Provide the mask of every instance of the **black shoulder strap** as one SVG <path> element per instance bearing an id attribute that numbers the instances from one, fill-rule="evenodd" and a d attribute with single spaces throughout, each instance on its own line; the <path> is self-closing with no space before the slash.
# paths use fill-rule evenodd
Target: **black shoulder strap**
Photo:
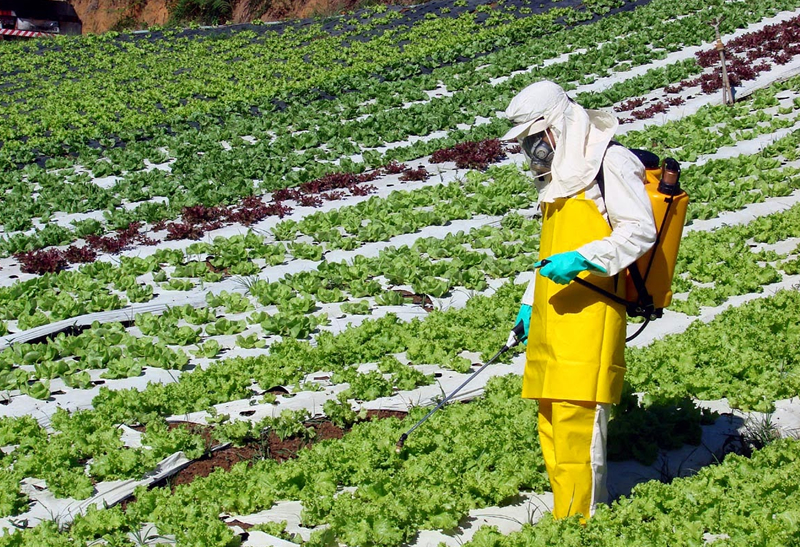
<path id="1" fill-rule="evenodd" d="M 644 166 L 647 169 L 658 169 L 660 161 L 659 157 L 651 151 L 632 148 L 627 149 L 636 156 Z M 602 196 L 605 200 L 605 187 L 603 162 L 601 162 L 600 168 L 596 176 L 596 180 Z M 617 141 L 611 140 L 608 145 L 607 150 L 613 146 L 625 146 Z"/>
<path id="2" fill-rule="evenodd" d="M 598 172 L 595 179 L 597 183 L 602 197 L 605 202 L 605 191 L 604 168 L 604 158 L 601 162 Z M 613 146 L 623 146 L 618 141 L 611 140 L 608 145 L 607 149 Z"/>

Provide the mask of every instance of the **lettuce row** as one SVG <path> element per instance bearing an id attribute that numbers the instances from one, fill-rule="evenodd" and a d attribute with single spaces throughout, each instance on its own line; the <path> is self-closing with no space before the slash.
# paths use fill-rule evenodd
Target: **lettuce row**
<path id="1" fill-rule="evenodd" d="M 758 299 L 725 311 L 708 324 L 694 322 L 684 333 L 668 336 L 643 348 L 628 348 L 625 353 L 628 366 L 627 380 L 638 390 L 646 392 L 650 398 L 669 398 L 689 396 L 707 400 L 727 398 L 731 407 L 769 412 L 774 411 L 774 401 L 794 397 L 800 392 L 800 333 L 796 319 L 800 304 L 800 293 L 793 291 L 780 291 L 773 296 Z"/>
<path id="2" fill-rule="evenodd" d="M 212 537 L 218 546 L 226 543 L 232 532 L 219 520 L 219 513 L 244 514 L 267 509 L 278 499 L 298 499 L 304 502 L 303 522 L 309 525 L 328 523 L 333 536 L 350 545 L 389 545 L 411 540 L 419 528 L 450 529 L 471 508 L 496 505 L 515 496 L 520 489 L 544 490 L 548 487 L 536 436 L 536 404 L 519 398 L 519 377 L 491 380 L 486 397 L 469 405 L 451 405 L 414 437 L 400 456 L 395 453 L 394 443 L 407 424 L 392 418 L 359 424 L 343 439 L 318 443 L 309 450 L 299 451 L 298 458 L 279 464 L 271 459 L 239 463 L 228 472 L 219 472 L 177 488 L 136 489 L 136 499 L 124 512 L 118 507 L 90 511 L 84 516 L 78 516 L 69 529 L 59 533 L 45 523 L 35 529 L 3 536 L 0 545 L 29 545 L 46 540 L 47 544 L 85 544 L 101 537 L 119 537 L 125 532 L 138 529 L 142 522 L 155 523 L 160 534 L 175 534 L 179 545 L 203 545 L 206 537 Z M 419 419 L 426 409 L 412 409 L 409 420 Z M 339 486 L 357 486 L 354 493 L 339 493 Z M 312 545 L 325 539 L 317 536 Z M 419 496 L 420 491 L 427 492 L 423 500 Z"/>
<path id="3" fill-rule="evenodd" d="M 348 298 L 342 290 L 348 290 L 356 299 L 371 295 L 390 305 L 380 283 L 366 280 L 380 274 L 391 284 L 411 283 L 415 289 L 437 296 L 457 285 L 480 290 L 485 284 L 485 276 L 504 277 L 528 270 L 535 254 L 538 231 L 538 221 L 523 221 L 516 230 L 484 228 L 449 235 L 443 240 L 424 238 L 417 241 L 412 248 L 386 249 L 373 259 L 357 258 L 351 263 L 323 263 L 318 270 L 294 274 L 279 282 L 253 281 L 247 289 L 262 307 L 277 304 L 279 314 L 270 316 L 262 310 L 248 316 L 249 324 L 260 324 L 266 332 L 304 338 L 326 320 L 320 316 L 301 317 L 317 310 L 314 296 L 320 300 L 344 301 Z M 2 352 L 6 382 L 10 385 L 22 385 L 31 379 L 68 378 L 87 368 L 133 366 L 138 361 L 144 366 L 183 367 L 189 359 L 182 352 L 169 349 L 164 344 L 184 346 L 199 343 L 200 329 L 178 325 L 183 318 L 191 325 L 205 325 L 205 335 L 239 334 L 247 327 L 244 320 L 233 321 L 215 316 L 214 306 L 224 307 L 227 313 L 244 313 L 253 309 L 251 301 L 242 294 L 224 292 L 208 296 L 210 308 L 176 307 L 159 316 L 144 314 L 137 316 L 136 325 L 145 337 L 158 336 L 158 345 L 149 343 L 150 338 L 138 339 L 122 331 L 115 336 L 97 336 L 98 325 L 76 338 L 61 334 L 47 344 L 21 344 Z M 786 211 L 759 218 L 744 226 L 724 227 L 711 232 L 691 232 L 683 240 L 673 287 L 677 295 L 670 310 L 698 315 L 701 306 L 718 306 L 732 296 L 763 291 L 761 286 L 781 280 L 780 268 L 791 274 L 794 262 L 772 251 L 751 252 L 748 241 L 772 243 L 799 236 L 800 205 Z M 432 351 L 413 355 L 422 362 L 450 363 L 454 354 L 445 355 Z M 463 248 L 467 242 L 474 249 L 485 248 L 498 258 Z M 20 364 L 35 365 L 34 371 L 23 373 L 13 367 Z M 123 348 L 136 359 L 120 361 Z M 358 311 L 369 312 L 367 301 L 362 302 Z M 517 225 L 510 216 L 503 221 L 507 225 Z M 112 331 L 121 327 L 108 325 Z"/>
<path id="4" fill-rule="evenodd" d="M 749 242 L 753 241 L 758 244 L 771 244 L 800 236 L 800 204 L 785 211 L 758 218 L 746 225 L 721 227 L 711 232 L 693 232 L 683 237 L 675 271 L 676 277 L 673 283 L 673 289 L 678 295 L 669 306 L 671 310 L 698 316 L 701 306 L 720 306 L 732 296 L 763 292 L 763 286 L 780 281 L 783 275 L 777 270 L 782 269 L 787 273 L 792 273 L 792 261 L 787 265 L 780 261 L 788 256 L 766 248 L 754 253 Z"/>
<path id="5" fill-rule="evenodd" d="M 631 494 L 616 501 L 610 507 L 602 506 L 584 527 L 577 518 L 554 520 L 548 515 L 534 525 L 525 524 L 521 531 L 503 535 L 495 527 L 483 527 L 465 547 L 522 547 L 557 544 L 566 547 L 612 547 L 672 545 L 700 545 L 717 542 L 736 546 L 767 545 L 781 546 L 794 544 L 800 534 L 800 515 L 796 509 L 800 496 L 800 446 L 797 440 L 785 439 L 776 442 L 757 452 L 751 458 L 735 455 L 727 456 L 722 463 L 702 469 L 693 477 L 676 479 L 668 484 L 652 481 L 636 486 Z"/>
<path id="6" fill-rule="evenodd" d="M 355 41 L 348 47 L 341 47 L 347 37 L 327 36 L 317 24 L 307 30 L 259 35 L 250 30 L 229 35 L 223 40 L 174 38 L 168 48 L 141 39 L 114 43 L 112 34 L 102 39 L 67 39 L 62 41 L 71 52 L 70 63 L 64 63 L 60 51 L 43 48 L 43 57 L 28 70 L 22 70 L 18 78 L 22 83 L 33 77 L 37 70 L 53 69 L 53 77 L 39 86 L 36 93 L 25 93 L 25 87 L 14 89 L 16 98 L 24 104 L 11 103 L 2 105 L 10 123 L 3 139 L 7 143 L 21 134 L 31 138 L 27 146 L 10 145 L 4 155 L 19 149 L 16 160 L 24 158 L 26 152 L 37 148 L 48 155 L 60 154 L 60 141 L 89 136 L 98 139 L 133 128 L 153 127 L 176 118 L 192 120 L 210 111 L 241 108 L 245 104 L 271 105 L 269 100 L 293 97 L 299 100 L 349 86 L 347 80 L 376 72 L 391 75 L 394 69 L 399 73 L 404 67 L 428 61 L 435 66 L 445 59 L 434 60 L 442 51 L 477 52 L 494 46 L 498 38 L 506 42 L 525 33 L 557 30 L 567 25 L 574 12 L 571 8 L 554 7 L 545 13 L 517 19 L 509 15 L 501 24 L 488 26 L 478 23 L 476 13 L 465 13 L 455 19 L 443 18 L 426 19 L 409 28 L 397 27 L 368 42 Z M 114 96 L 103 94 L 89 74 L 97 69 L 105 72 L 106 86 L 115 89 Z M 21 64 L 26 49 L 12 47 L 7 55 L 9 68 Z M 32 109 L 39 109 L 42 124 L 49 132 L 23 114 Z M 185 67 L 198 57 L 207 60 L 202 71 Z M 116 59 L 114 71 L 108 71 L 99 60 L 110 56 Z M 76 109 L 64 110 L 65 100 L 71 103 L 74 94 Z M 131 87 L 148 92 L 139 94 L 123 92 Z M 402 40 L 409 42 L 399 48 L 396 43 Z M 75 63 L 68 72 L 63 65 Z M 493 17 L 493 23 L 501 22 L 499 17 Z"/>
<path id="7" fill-rule="evenodd" d="M 788 291 L 727 311 L 710 324 L 693 326 L 688 332 L 642 350 L 628 350 L 629 380 L 635 389 L 646 391 L 654 397 L 678 397 L 688 395 L 707 397 L 729 396 L 736 405 L 736 395 L 746 403 L 756 397 L 756 405 L 785 396 L 792 389 L 790 364 L 798 358 L 792 354 L 792 348 L 799 347 L 793 330 L 787 328 L 787 318 L 795 317 L 800 307 L 800 295 Z M 470 344 L 469 330 L 457 332 L 470 324 L 465 319 L 471 315 L 475 336 L 486 338 L 487 333 L 495 333 L 496 324 L 515 307 L 521 287 L 510 292 L 506 285 L 495 297 L 473 299 L 470 310 L 460 310 L 448 313 L 435 312 L 427 321 L 392 327 L 391 318 L 370 322 L 363 328 L 351 329 L 338 336 L 321 336 L 315 349 L 296 342 L 281 343 L 267 359 L 276 360 L 280 354 L 293 361 L 310 362 L 309 370 L 319 369 L 323 362 L 329 366 L 339 362 L 344 364 L 379 358 L 383 354 L 404 349 L 396 344 L 408 330 L 408 354 L 441 343 L 443 332 L 462 341 L 455 346 L 440 346 L 443 355 Z M 102 392 L 95 400 L 96 409 L 58 418 L 62 428 L 72 424 L 90 423 L 95 430 L 102 431 L 105 425 L 133 420 L 152 423 L 158 414 L 190 411 L 215 402 L 197 391 L 201 386 L 221 402 L 221 380 L 231 387 L 249 385 L 248 367 L 264 361 L 257 359 L 234 359 L 185 376 L 179 383 L 166 386 L 150 386 L 143 392 Z M 776 375 L 767 368 L 760 377 L 747 375 L 749 385 L 737 379 L 748 366 L 753 373 L 776 362 L 784 363 Z M 745 328 L 741 336 L 727 338 L 728 345 L 720 346 L 718 332 Z M 730 364 L 731 376 L 726 375 L 724 366 L 731 361 L 731 353 L 742 356 L 743 361 Z M 492 334 L 488 345 L 499 345 L 503 337 Z M 242 366 L 244 374 L 238 378 L 229 376 Z M 778 345 L 773 342 L 778 333 L 787 343 Z M 729 343 L 736 340 L 741 346 L 732 352 Z M 713 387 L 702 383 L 702 379 L 714 378 Z M 760 362 L 751 357 L 761 352 L 766 356 Z M 185 403 L 180 403 L 181 391 L 187 392 Z M 693 361 L 700 355 L 711 357 L 700 362 Z M 507 309 L 496 309 L 505 298 Z M 708 367 L 714 367 L 715 374 L 707 375 Z M 721 350 L 717 360 L 712 348 Z M 51 452 L 47 461 L 57 461 Z M 665 367 L 671 376 L 665 377 Z M 726 384 L 720 380 L 730 377 Z M 498 315 L 492 318 L 490 310 Z"/>
<path id="8" fill-rule="evenodd" d="M 534 74 L 524 75 L 525 80 L 521 80 L 522 76 L 515 77 L 513 86 L 506 91 L 505 83 L 497 89 L 493 89 L 492 86 L 486 86 L 486 89 L 480 91 L 480 95 L 469 101 L 471 105 L 468 110 L 476 111 L 480 111 L 482 115 L 489 116 L 496 110 L 501 109 L 513 93 L 527 83 L 532 78 L 540 78 L 548 75 L 544 72 Z M 215 150 L 220 147 L 219 141 L 227 139 L 232 142 L 242 140 L 233 135 L 227 138 L 223 135 L 214 135 L 214 132 L 205 131 L 206 135 L 202 135 L 195 133 L 189 136 L 193 141 L 202 137 L 206 142 L 205 155 L 199 158 L 195 155 L 191 155 L 191 159 L 187 162 L 180 161 L 173 166 L 177 173 L 181 173 L 180 165 L 184 162 L 189 170 L 186 174 L 189 175 L 197 174 L 197 181 L 208 180 L 208 177 L 197 173 L 198 168 L 206 162 L 216 162 L 222 159 L 224 156 L 217 153 L 212 154 L 208 153 L 212 149 Z M 276 167 L 281 166 L 287 167 L 287 161 L 292 160 L 298 155 L 289 153 L 297 148 L 297 145 L 291 143 L 286 146 L 278 147 L 278 142 L 269 137 L 269 146 L 273 155 L 279 149 L 285 151 L 278 154 L 280 157 L 275 161 L 256 161 L 253 157 L 242 158 L 232 162 L 231 166 L 239 170 L 244 166 L 268 165 L 275 164 Z M 401 159 L 407 159 L 421 156 L 436 149 L 422 143 L 417 143 L 409 148 L 403 153 L 399 148 L 386 154 L 385 160 L 394 158 Z M 654 2 L 652 8 L 648 6 L 635 11 L 631 17 L 643 17 L 652 18 L 653 14 L 643 15 L 650 12 L 657 13 L 678 9 L 683 10 L 689 8 L 681 3 L 679 6 L 674 3 L 663 3 L 663 6 L 659 7 L 662 3 Z M 678 31 L 676 28 L 670 28 L 670 32 L 667 33 L 667 38 L 671 39 L 678 36 L 690 36 L 689 40 L 695 40 L 699 35 L 696 28 L 698 23 L 695 22 L 693 27 Z M 505 129 L 503 121 L 493 124 L 491 131 L 484 136 L 488 137 L 495 136 L 500 133 Z M 129 195 L 129 199 L 136 201 L 146 198 L 138 191 L 146 185 L 143 180 L 139 184 L 135 184 L 131 189 L 135 192 L 139 192 L 138 196 Z M 222 172 L 231 173 L 231 169 L 214 169 L 212 164 L 208 169 L 204 168 L 201 169 L 216 178 Z M 447 107 L 447 113 L 443 112 L 439 114 L 443 120 L 449 120 L 449 123 L 455 123 L 454 112 L 451 107 Z M 461 136 L 455 138 L 465 138 L 468 136 L 472 138 L 479 137 L 478 133 L 486 132 L 485 128 L 479 132 L 480 128 L 476 128 L 476 130 L 468 133 L 459 132 L 453 133 Z M 256 150 L 259 146 L 237 146 L 229 155 L 233 153 L 240 154 L 244 153 L 249 154 L 248 150 Z M 433 103 L 424 107 L 427 108 L 436 108 L 440 109 L 445 108 L 443 101 L 449 101 L 452 99 L 446 98 L 442 98 L 432 102 Z M 204 191 L 219 191 L 220 185 L 218 184 L 209 189 L 205 183 L 198 187 L 188 181 L 185 182 L 196 189 L 204 188 Z M 603 26 L 603 32 L 608 33 L 612 27 L 603 20 L 592 25 L 591 28 Z M 688 20 L 694 20 L 695 16 L 690 17 L 680 18 L 672 24 L 684 26 L 688 25 Z M 158 171 L 148 173 L 146 178 L 159 177 L 169 177 L 169 175 Z M 635 29 L 645 37 L 652 33 L 652 29 L 646 33 L 641 31 L 642 26 L 631 25 L 631 32 Z M 750 17 L 759 17 L 764 16 L 765 12 L 760 7 L 748 16 Z M 15 215 L 28 208 L 17 203 L 12 210 Z M 285 123 L 275 119 L 276 127 L 281 128 L 288 127 L 292 123 Z M 250 174 L 245 174 L 245 177 L 259 178 L 263 178 L 263 171 L 260 175 L 254 172 Z M 242 134 L 254 134 L 258 135 L 259 131 L 250 131 L 242 126 Z M 160 182 L 157 184 L 150 184 L 151 189 L 157 186 L 163 186 L 170 187 L 174 185 Z M 408 119 L 409 115 L 418 109 L 407 110 L 403 113 L 404 119 Z M 181 207 L 172 205 L 171 210 L 173 216 L 177 214 Z M 365 122 L 359 122 L 359 127 L 361 131 L 370 126 Z M 553 42 L 563 49 L 565 43 L 569 43 L 569 41 L 560 40 L 562 41 Z M 301 116 L 299 114 L 296 119 L 308 119 L 311 111 Z M 397 123 L 389 123 L 384 125 L 389 128 L 399 127 Z M 139 146 L 131 145 L 124 150 L 132 150 L 142 148 Z M 624 51 L 636 50 L 632 43 L 629 47 L 624 48 Z M 219 203 L 220 197 L 210 199 L 212 203 Z M 319 163 L 315 162 L 306 167 L 323 166 Z M 604 52 L 605 58 L 612 58 L 617 54 L 612 55 Z M 326 122 L 321 122 L 324 125 L 316 132 L 324 133 L 323 129 Z M 618 24 L 617 26 L 613 27 L 614 32 L 619 32 L 620 28 Z M 126 184 L 119 185 L 121 190 L 129 186 L 127 182 Z M 559 74 L 564 75 L 564 67 L 559 68 Z M 95 192 L 99 191 L 96 186 L 87 184 L 88 187 L 93 187 Z M 159 218 L 164 218 L 165 210 L 159 213 Z M 576 43 L 583 43 L 583 38 L 575 39 Z M 330 113 L 327 113 L 323 119 L 326 120 L 330 118 Z M 297 173 L 287 172 L 287 175 L 295 176 Z M 165 144 L 163 140 L 158 140 L 158 144 L 162 145 Z M 146 209 L 150 210 L 154 204 L 149 204 Z M 385 135 L 386 131 L 384 130 L 377 133 Z M 734 9 L 726 6 L 719 9 Z M 58 186 L 50 190 L 53 191 L 58 191 Z M 77 188 L 71 188 L 69 191 L 74 192 Z M 542 45 L 537 40 L 537 48 Z M 312 119 L 310 127 L 314 127 L 314 123 Z M 287 184 L 292 184 L 292 181 L 287 179 Z M 596 65 L 596 63 L 589 62 L 588 65 Z M 576 70 L 584 75 L 585 71 L 577 70 Z M 185 149 L 185 146 L 178 146 L 177 148 Z M 504 102 L 502 106 L 499 102 L 495 104 L 496 101 Z M 101 165 L 108 165 L 104 160 Z M 175 198 L 174 193 L 168 195 Z M 675 14 L 673 14 L 666 19 L 670 19 Z M 505 56 L 508 57 L 507 52 L 503 52 Z M 491 63 L 494 58 L 487 60 Z M 646 47 L 642 51 L 649 51 Z M 576 32 L 581 29 L 572 29 Z M 463 100 L 459 99 L 461 102 L 463 108 Z M 738 23 L 738 19 L 732 19 Z M 371 97 L 374 93 L 366 96 Z M 661 25 L 654 27 L 661 28 Z M 439 145 L 443 145 L 444 140 Z M 608 47 L 605 44 L 603 48 Z M 424 116 L 430 116 L 428 113 Z M 345 152 L 341 150 L 340 154 Z M 383 160 L 374 160 L 378 162 Z M 132 178 L 130 183 L 134 182 Z M 477 71 L 480 72 L 488 72 L 486 71 Z M 588 52 L 586 55 L 592 54 Z M 562 81 L 560 77 L 558 81 Z M 431 130 L 435 130 L 434 126 Z M 190 152 L 187 148 L 186 152 Z M 302 181 L 298 180 L 294 183 Z M 612 35 L 617 37 L 617 34 Z M 111 203 L 108 208 L 111 208 Z M 209 145 L 211 149 L 208 149 Z M 648 38 L 643 39 L 648 40 Z M 549 68 L 554 69 L 554 67 Z"/>
<path id="9" fill-rule="evenodd" d="M 92 304 L 82 304 L 75 291 L 92 289 L 93 294 L 102 289 L 98 282 L 113 282 L 114 287 L 141 302 L 152 298 L 152 290 L 132 277 L 160 269 L 158 262 L 166 261 L 177 266 L 173 275 L 198 277 L 206 281 L 215 281 L 221 276 L 198 262 L 184 264 L 182 259 L 172 256 L 166 251 L 157 251 L 157 257 L 148 259 L 122 258 L 122 268 L 118 269 L 107 263 L 98 263 L 80 267 L 79 272 L 62 272 L 0 288 L 0 317 L 19 319 L 19 328 L 24 329 L 91 311 L 120 307 L 124 301 L 109 293 L 110 302 L 95 297 Z M 797 168 L 781 167 L 783 161 L 796 159 L 800 133 L 795 131 L 768 146 L 755 155 L 713 160 L 701 166 L 689 166 L 683 172 L 683 183 L 692 197 L 688 218 L 712 218 L 721 210 L 733 210 L 768 197 L 786 195 L 798 186 Z M 733 120 L 722 116 L 731 109 L 724 107 L 710 107 L 687 119 L 625 136 L 624 142 L 630 146 L 642 146 L 649 142 L 658 142 L 657 152 L 681 158 L 711 151 L 706 143 L 715 142 L 715 147 L 734 143 L 736 133 L 752 128 L 759 134 L 787 124 L 774 117 L 769 125 L 762 123 L 771 117 L 761 111 L 752 115 L 747 114 L 749 102 L 732 107 L 737 115 Z M 404 193 L 397 192 L 385 199 L 372 198 L 362 205 L 340 211 L 313 214 L 301 223 L 285 220 L 274 232 L 283 239 L 293 239 L 300 230 L 327 246 L 349 248 L 356 242 L 347 236 L 347 229 L 356 234 L 364 228 L 350 219 L 381 218 L 379 211 L 389 215 L 412 204 L 424 205 L 453 192 L 445 188 Z M 284 259 L 285 247 L 251 241 L 252 235 L 224 239 L 216 238 L 212 247 L 199 243 L 186 250 L 198 254 L 205 252 L 215 256 L 211 262 L 217 269 L 246 265 L 249 258 L 263 257 L 272 265 Z M 798 78 L 782 83 L 755 97 L 765 107 L 775 106 L 775 94 L 785 89 L 796 89 Z M 372 230 L 368 239 L 385 238 L 398 231 L 383 220 L 381 230 Z M 465 212 L 439 206 L 447 218 L 464 216 Z M 512 191 L 516 182 L 511 176 L 512 186 L 502 182 L 496 185 L 498 192 Z M 490 171 L 495 178 L 512 171 L 504 168 Z M 487 176 L 473 172 L 469 176 L 473 182 L 479 182 Z M 489 198 L 489 203 L 497 202 L 501 208 L 504 198 L 498 194 L 496 198 Z M 346 233 L 334 233 L 336 226 L 343 226 Z M 710 139 L 706 126 L 715 126 Z M 485 212 L 498 212 L 493 204 Z M 480 211 L 485 206 L 477 204 L 473 207 Z M 430 192 L 431 198 L 422 197 Z"/>

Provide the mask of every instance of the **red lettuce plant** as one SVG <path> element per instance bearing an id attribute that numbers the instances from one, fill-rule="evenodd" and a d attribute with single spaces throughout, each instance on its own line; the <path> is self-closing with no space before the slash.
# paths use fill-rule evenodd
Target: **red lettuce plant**
<path id="1" fill-rule="evenodd" d="M 204 227 L 199 225 L 194 225 L 186 223 L 170 223 L 167 227 L 167 233 L 166 240 L 172 240 L 189 239 L 196 240 L 203 236 L 205 232 Z"/>
<path id="2" fill-rule="evenodd" d="M 458 144 L 451 148 L 441 149 L 433 153 L 431 157 L 431 163 L 440 163 L 450 161 L 456 162 L 456 168 L 463 169 L 467 168 L 474 169 L 485 169 L 490 164 L 504 159 L 506 156 L 505 152 L 499 139 L 490 139 L 478 142 L 470 141 Z"/>
<path id="3" fill-rule="evenodd" d="M 63 251 L 52 248 L 21 253 L 14 255 L 20 262 L 20 268 L 22 272 L 27 273 L 41 274 L 48 273 L 55 273 L 64 269 L 68 266 L 68 262 Z"/>
<path id="4" fill-rule="evenodd" d="M 90 248 L 96 251 L 100 251 L 114 254 L 120 252 L 132 244 L 136 243 L 144 245 L 151 245 L 157 242 L 139 231 L 143 225 L 141 222 L 131 222 L 126 229 L 117 230 L 115 236 L 87 236 L 86 240 Z"/>
<path id="5" fill-rule="evenodd" d="M 70 263 L 91 263 L 96 259 L 97 253 L 88 246 L 78 247 L 72 245 L 67 248 L 64 254 L 65 259 Z"/>
<path id="6" fill-rule="evenodd" d="M 636 119 L 646 119 L 651 118 L 656 115 L 654 114 L 666 112 L 668 110 L 666 102 L 659 101 L 644 109 L 640 110 L 635 110 L 630 113 Z"/>
<path id="7" fill-rule="evenodd" d="M 335 201 L 343 198 L 346 194 L 342 191 L 336 190 L 337 191 L 332 191 L 321 194 L 321 197 L 327 201 Z"/>
<path id="8" fill-rule="evenodd" d="M 401 173 L 407 169 L 406 165 L 402 163 L 398 163 L 396 160 L 392 160 L 391 162 L 385 165 L 381 168 L 385 173 L 390 174 L 397 174 Z"/>
<path id="9" fill-rule="evenodd" d="M 303 194 L 298 197 L 298 203 L 303 206 L 317 207 L 322 205 L 323 201 L 319 196 L 312 194 Z"/>
<path id="10" fill-rule="evenodd" d="M 614 111 L 619 112 L 625 112 L 633 110 L 643 105 L 645 101 L 645 99 L 641 97 L 628 100 L 614 107 Z"/>
<path id="11" fill-rule="evenodd" d="M 372 185 L 364 184 L 354 184 L 348 187 L 349 190 L 353 196 L 365 196 L 370 194 L 377 189 Z"/>
<path id="12" fill-rule="evenodd" d="M 430 175 L 424 167 L 420 167 L 417 169 L 410 169 L 404 172 L 400 177 L 400 181 L 423 181 L 427 179 Z"/>

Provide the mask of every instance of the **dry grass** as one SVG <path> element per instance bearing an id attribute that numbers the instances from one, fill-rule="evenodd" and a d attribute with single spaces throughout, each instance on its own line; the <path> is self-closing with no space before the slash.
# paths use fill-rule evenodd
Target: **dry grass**
<path id="1" fill-rule="evenodd" d="M 414 0 L 390 0 L 386 1 L 366 0 L 308 0 L 304 1 L 290 0 L 256 0 L 261 6 L 261 13 L 258 9 L 250 13 L 251 17 L 234 22 L 245 22 L 258 18 L 264 21 L 272 21 L 297 18 L 324 17 L 339 15 L 349 11 L 355 10 L 378 4 L 395 5 L 408 5 L 422 3 Z M 242 0 L 240 4 L 254 3 L 251 0 Z"/>
<path id="2" fill-rule="evenodd" d="M 421 3 L 425 0 L 72 0 L 72 3 L 83 23 L 84 32 L 101 33 L 109 30 L 144 29 L 154 25 L 163 25 L 174 19 L 176 7 L 188 12 L 195 11 L 195 15 L 213 11 L 216 15 L 206 23 L 214 22 L 240 24 L 256 20 L 273 21 L 298 18 L 329 17 L 377 4 L 396 5 L 409 5 Z M 192 11 L 191 4 L 196 4 L 199 8 Z M 219 9 L 209 11 L 209 6 L 215 6 Z"/>

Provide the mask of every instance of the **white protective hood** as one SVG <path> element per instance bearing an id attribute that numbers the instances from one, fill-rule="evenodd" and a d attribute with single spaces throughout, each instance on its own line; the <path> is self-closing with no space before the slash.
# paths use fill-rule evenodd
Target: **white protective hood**
<path id="1" fill-rule="evenodd" d="M 548 202 L 575 194 L 585 189 L 594 181 L 608 145 L 617 129 L 618 121 L 614 115 L 605 112 L 585 109 L 570 99 L 559 85 L 549 81 L 541 81 L 528 86 L 513 98 L 506 110 L 506 117 L 517 124 L 501 140 L 522 139 L 526 136 L 543 130 L 547 127 L 551 128 L 556 138 L 556 144 L 551 174 L 546 179 L 546 184 L 540 186 L 539 202 Z"/>

